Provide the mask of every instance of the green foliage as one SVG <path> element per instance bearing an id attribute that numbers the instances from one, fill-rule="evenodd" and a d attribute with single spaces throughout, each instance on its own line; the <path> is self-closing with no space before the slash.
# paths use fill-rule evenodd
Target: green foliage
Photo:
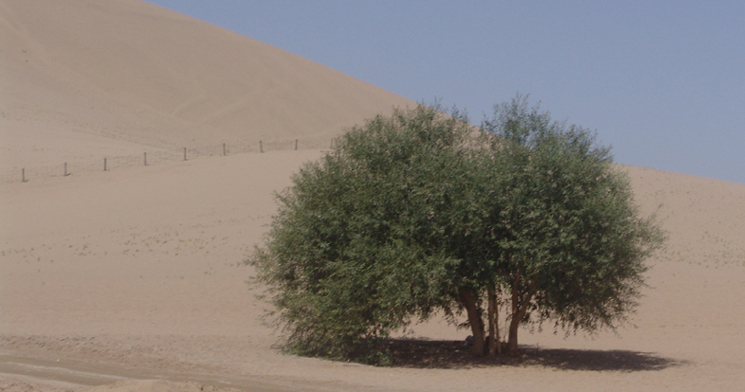
<path id="1" fill-rule="evenodd" d="M 594 146 L 594 135 L 579 127 L 550 121 L 548 113 L 528 108 L 526 101 L 520 98 L 495 108 L 495 118 L 485 123 L 484 128 L 502 139 L 498 154 L 500 159 L 502 202 L 501 224 L 509 228 L 508 235 L 501 240 L 502 252 L 497 274 L 505 278 L 503 288 L 518 297 L 513 305 L 525 307 L 512 314 L 513 322 L 555 320 L 557 328 L 592 332 L 602 327 L 613 328 L 623 321 L 636 304 L 646 267 L 643 261 L 664 242 L 662 232 L 649 219 L 641 218 L 634 204 L 628 178 L 614 169 L 608 148 Z"/>
<path id="2" fill-rule="evenodd" d="M 280 208 L 274 219 L 266 246 L 255 253 L 251 261 L 258 269 L 260 280 L 268 283 L 272 291 L 272 300 L 288 333 L 288 349 L 302 354 L 376 362 L 381 359 L 376 355 L 368 357 L 376 341 L 409 324 L 412 317 L 425 319 L 436 309 L 446 306 L 447 300 L 442 298 L 442 282 L 447 280 L 448 258 L 446 242 L 451 240 L 451 210 L 465 216 L 471 208 L 458 187 L 464 176 L 469 176 L 467 161 L 470 154 L 467 146 L 473 130 L 459 114 L 447 117 L 433 109 L 421 106 L 410 112 L 398 111 L 390 118 L 376 117 L 361 128 L 354 128 L 335 143 L 337 147 L 319 161 L 305 165 L 293 179 L 293 187 L 279 196 Z"/>
<path id="3" fill-rule="evenodd" d="M 488 292 L 495 293 L 498 303 L 512 302 L 510 343 L 516 348 L 518 323 L 554 320 L 558 328 L 593 331 L 602 327 L 614 327 L 633 309 L 645 268 L 643 261 L 661 241 L 660 232 L 650 221 L 637 216 L 627 178 L 613 170 L 608 149 L 594 146 L 594 137 L 582 128 L 551 122 L 548 114 L 528 107 L 520 98 L 495 108 L 495 116 L 476 131 L 458 111 L 448 116 L 424 105 L 409 111 L 398 110 L 390 117 L 379 116 L 345 134 L 321 160 L 305 165 L 293 179 L 293 186 L 278 196 L 280 206 L 264 246 L 256 250 L 248 261 L 257 268 L 257 280 L 267 285 L 278 323 L 285 328 L 287 349 L 298 354 L 385 364 L 387 356 L 379 342 L 394 332 L 441 310 L 457 325 L 466 311 L 473 334 L 479 338 L 475 353 L 483 353 L 483 303 Z"/>

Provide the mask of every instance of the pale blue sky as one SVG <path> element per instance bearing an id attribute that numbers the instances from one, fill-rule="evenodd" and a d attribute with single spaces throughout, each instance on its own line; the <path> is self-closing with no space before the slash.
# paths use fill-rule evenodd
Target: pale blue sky
<path id="1" fill-rule="evenodd" d="M 477 125 L 494 104 L 509 100 L 518 92 L 530 95 L 530 101 L 550 111 L 554 118 L 597 130 L 600 142 L 612 146 L 616 162 L 745 183 L 745 1 L 460 1 L 388 0 L 364 1 L 342 0 L 289 1 L 211 0 L 149 0 L 150 2 L 220 26 L 299 55 L 408 98 L 429 103 L 439 97 L 445 105 L 466 109 Z"/>

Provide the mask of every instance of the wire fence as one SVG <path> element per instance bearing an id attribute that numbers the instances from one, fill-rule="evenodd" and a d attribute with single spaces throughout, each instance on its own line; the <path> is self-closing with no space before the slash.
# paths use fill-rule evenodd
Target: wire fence
<path id="1" fill-rule="evenodd" d="M 101 171 L 108 171 L 126 167 L 155 165 L 166 162 L 182 161 L 204 157 L 233 155 L 247 153 L 262 153 L 267 151 L 288 150 L 298 150 L 300 142 L 298 138 L 291 140 L 284 140 L 249 142 L 245 141 L 195 147 L 184 147 L 178 150 L 172 149 L 155 149 L 151 151 L 145 151 L 140 155 L 102 157 L 98 160 L 81 162 L 74 161 L 68 162 L 61 162 L 57 165 L 34 167 L 27 167 L 7 169 L 0 172 L 0 182 L 10 183 L 15 182 L 25 182 L 36 179 L 67 176 L 73 174 Z"/>

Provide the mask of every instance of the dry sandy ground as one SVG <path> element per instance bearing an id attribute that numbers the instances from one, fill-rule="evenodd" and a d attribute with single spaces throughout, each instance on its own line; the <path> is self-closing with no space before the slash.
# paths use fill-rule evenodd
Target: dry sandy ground
<path id="1" fill-rule="evenodd" d="M 506 361 L 470 361 L 456 345 L 466 334 L 435 320 L 414 329 L 410 355 L 400 355 L 401 367 L 379 368 L 283 355 L 273 348 L 280 335 L 260 321 L 264 306 L 244 284 L 254 271 L 240 263 L 261 238 L 277 208 L 271 193 L 289 186 L 291 175 L 302 163 L 319 157 L 331 136 L 371 115 L 412 102 L 288 53 L 192 19 L 134 0 L 0 0 L 0 343 L 0 391 L 89 391 L 308 390 L 431 391 L 517 389 L 525 391 L 744 390 L 745 368 L 745 185 L 626 166 L 643 213 L 656 213 L 670 236 L 667 249 L 652 259 L 644 297 L 631 325 L 590 338 L 522 330 L 523 357 Z M 16 174 L 19 168 L 58 167 L 61 162 L 99 162 L 105 156 L 139 156 L 145 149 L 172 153 L 180 148 L 245 140 L 286 141 L 301 138 L 301 149 L 237 154 L 117 166 L 108 171 L 75 171 L 68 177 L 37 176 L 22 184 Z"/>
<path id="2" fill-rule="evenodd" d="M 145 390 L 185 389 L 205 385 L 252 390 L 481 390 L 499 386 L 533 390 L 739 390 L 745 383 L 745 312 L 741 309 L 745 291 L 745 186 L 641 168 L 629 168 L 639 200 L 646 210 L 655 210 L 670 234 L 669 248 L 652 261 L 649 285 L 632 326 L 591 339 L 522 331 L 526 360 L 510 364 L 413 361 L 401 368 L 377 368 L 281 355 L 271 347 L 278 337 L 258 319 L 263 310 L 244 282 L 253 272 L 240 263 L 265 230 L 276 207 L 271 192 L 288 186 L 290 176 L 302 162 L 319 157 L 320 151 L 306 150 L 218 157 L 20 183 L 3 184 L 0 209 L 3 226 L 0 260 L 0 372 L 6 373 L 0 387 L 21 391 L 36 383 L 77 390 L 86 385 L 119 381 L 118 387 Z M 417 329 L 416 336 L 436 340 L 460 340 L 465 333 L 434 321 Z M 197 384 L 171 384 L 131 380 L 191 381 Z"/>

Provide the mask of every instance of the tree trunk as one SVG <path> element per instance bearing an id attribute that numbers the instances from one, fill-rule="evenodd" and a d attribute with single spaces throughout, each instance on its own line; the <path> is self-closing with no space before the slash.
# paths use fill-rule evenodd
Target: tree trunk
<path id="1" fill-rule="evenodd" d="M 519 313 L 519 298 L 518 291 L 520 278 L 519 271 L 512 286 L 512 307 L 511 320 L 509 328 L 508 343 L 508 348 L 509 352 L 513 353 L 517 351 L 518 345 L 518 328 L 520 320 L 518 313 Z"/>
<path id="2" fill-rule="evenodd" d="M 499 324 L 498 320 L 499 318 L 499 302 L 495 292 L 495 332 L 494 339 L 496 343 L 496 349 L 498 354 L 501 355 L 502 353 L 502 346 L 500 334 L 499 329 Z"/>
<path id="3" fill-rule="evenodd" d="M 496 331 L 497 316 L 496 296 L 494 288 L 490 287 L 488 291 L 488 322 L 489 328 L 488 355 L 493 357 L 496 353 L 496 348 L 499 342 L 498 335 Z"/>
<path id="4" fill-rule="evenodd" d="M 521 281 L 519 271 L 518 273 L 512 287 L 512 314 L 509 328 L 508 347 L 509 352 L 514 353 L 518 350 L 518 328 L 520 323 L 526 314 L 532 298 L 535 294 L 536 290 L 536 283 L 532 282 L 528 288 L 527 292 L 523 298 L 521 299 L 519 294 Z"/>
<path id="5" fill-rule="evenodd" d="M 511 354 L 517 352 L 518 346 L 518 335 L 519 319 L 514 314 L 509 327 L 508 350 Z"/>
<path id="6" fill-rule="evenodd" d="M 461 300 L 466 308 L 469 322 L 472 332 L 473 339 L 472 353 L 477 356 L 484 356 L 484 342 L 485 344 L 484 327 L 483 322 L 477 306 L 476 301 L 473 295 L 465 289 L 461 289 L 460 292 Z"/>

